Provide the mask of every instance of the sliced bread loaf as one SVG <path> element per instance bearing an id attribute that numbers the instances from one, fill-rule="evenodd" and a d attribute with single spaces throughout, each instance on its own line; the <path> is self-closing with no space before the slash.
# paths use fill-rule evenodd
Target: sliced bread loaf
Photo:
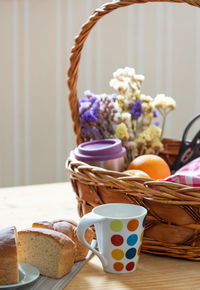
<path id="1" fill-rule="evenodd" d="M 55 278 L 59 278 L 68 273 L 72 268 L 74 264 L 75 254 L 75 250 L 76 248 L 74 242 L 64 234 L 49 229 L 37 228 L 30 228 L 18 232 L 18 249 L 19 261 L 31 264 L 38 268 L 41 274 L 45 276 Z"/>
<path id="2" fill-rule="evenodd" d="M 64 234 L 73 240 L 76 246 L 76 252 L 75 261 L 79 261 L 84 259 L 87 255 L 89 249 L 80 242 L 76 234 L 77 224 L 75 221 L 68 219 L 57 219 L 59 220 L 49 221 L 44 221 L 36 222 L 32 224 L 32 227 L 51 229 Z M 89 228 L 88 227 L 85 234 L 85 238 L 90 245 L 94 237 L 94 235 L 93 231 Z"/>

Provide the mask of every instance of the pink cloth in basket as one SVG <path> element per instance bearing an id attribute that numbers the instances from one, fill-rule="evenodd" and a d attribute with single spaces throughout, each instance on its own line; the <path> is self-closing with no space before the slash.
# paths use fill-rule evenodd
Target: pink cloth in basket
<path id="1" fill-rule="evenodd" d="M 190 186 L 193 187 L 200 187 L 200 157 L 197 158 L 185 165 L 177 171 L 176 172 L 175 174 L 168 177 L 163 180 L 173 182 L 177 183 Z"/>

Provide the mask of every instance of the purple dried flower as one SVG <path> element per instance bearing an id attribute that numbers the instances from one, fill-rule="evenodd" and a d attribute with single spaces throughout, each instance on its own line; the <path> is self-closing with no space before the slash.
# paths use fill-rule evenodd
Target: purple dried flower
<path id="1" fill-rule="evenodd" d="M 103 122 L 103 126 L 106 128 L 108 125 L 108 121 L 104 119 Z"/>
<path id="2" fill-rule="evenodd" d="M 160 124 L 160 122 L 158 121 L 154 121 L 152 124 L 156 126 L 159 126 Z"/>
<path id="3" fill-rule="evenodd" d="M 83 98 L 81 103 L 79 99 L 79 115 L 83 115 L 81 114 L 88 109 L 89 109 L 90 105 L 91 107 L 91 102 L 89 100 L 85 100 Z M 84 102 L 82 101 L 84 100 Z"/>
<path id="4" fill-rule="evenodd" d="M 92 128 L 90 127 L 82 126 L 81 135 L 82 137 L 89 136 L 90 136 L 92 132 Z"/>
<path id="5" fill-rule="evenodd" d="M 108 138 L 113 135 L 114 131 L 113 126 L 113 119 L 115 112 L 116 114 L 115 106 L 114 102 L 116 98 L 116 94 L 109 95 L 105 94 L 95 95 L 89 91 L 85 91 L 84 94 L 85 98 L 79 100 L 79 112 L 81 124 L 82 125 L 81 132 L 82 137 L 84 141 L 104 138 Z"/>
<path id="6" fill-rule="evenodd" d="M 96 101 L 92 104 L 91 111 L 93 115 L 97 118 L 98 118 L 99 114 L 99 108 L 100 100 L 96 99 Z"/>
<path id="7" fill-rule="evenodd" d="M 94 130 L 95 139 L 101 138 L 100 139 L 104 137 L 100 132 L 98 128 L 95 127 L 93 128 Z"/>
<path id="8" fill-rule="evenodd" d="M 158 117 L 158 114 L 156 110 L 154 108 L 153 115 L 154 118 Z"/>
<path id="9" fill-rule="evenodd" d="M 87 123 L 93 122 L 96 123 L 98 120 L 98 118 L 93 114 L 91 110 L 84 112 L 81 116 L 81 122 L 84 127 Z"/>
<path id="10" fill-rule="evenodd" d="M 117 94 L 111 94 L 110 96 L 113 101 L 117 100 L 116 99 Z"/>
<path id="11" fill-rule="evenodd" d="M 132 104 L 132 108 L 130 112 L 132 116 L 136 117 L 137 118 L 141 116 L 142 112 L 142 102 L 139 100 L 135 100 L 137 101 L 133 104 L 132 102 L 131 106 Z"/>
<path id="12" fill-rule="evenodd" d="M 87 97 L 95 97 L 95 95 L 89 90 L 87 90 L 84 92 L 84 96 Z"/>
<path id="13" fill-rule="evenodd" d="M 90 127 L 84 126 L 86 127 L 82 127 L 81 132 L 81 137 L 86 138 L 87 141 L 89 136 L 89 139 L 99 139 L 103 138 L 103 136 L 100 132 L 98 128 L 94 127 Z"/>
<path id="14" fill-rule="evenodd" d="M 81 98 L 83 99 L 79 99 L 79 104 L 81 104 L 85 102 L 86 102 L 90 101 L 86 98 Z"/>
<path id="15" fill-rule="evenodd" d="M 84 92 L 84 96 L 88 98 L 92 104 L 93 103 L 98 99 L 98 96 L 92 93 L 92 92 L 88 90 Z"/>

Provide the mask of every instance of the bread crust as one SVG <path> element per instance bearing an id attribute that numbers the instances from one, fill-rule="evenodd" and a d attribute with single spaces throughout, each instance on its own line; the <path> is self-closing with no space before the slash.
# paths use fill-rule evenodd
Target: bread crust
<path id="1" fill-rule="evenodd" d="M 19 281 L 18 265 L 17 256 L 17 232 L 15 226 L 11 226 L 0 230 L 0 285 L 18 283 Z"/>
<path id="2" fill-rule="evenodd" d="M 89 250 L 89 249 L 82 244 L 79 240 L 76 233 L 77 227 L 77 223 L 74 221 L 70 219 L 55 219 L 57 220 L 49 221 L 44 221 L 34 222 L 32 225 L 33 229 L 35 226 L 36 228 L 41 227 L 41 228 L 50 229 L 64 234 L 74 241 L 76 245 L 76 251 L 75 262 L 78 261 L 82 260 L 86 257 Z M 89 244 L 91 244 L 93 237 L 94 239 L 94 234 L 92 230 L 88 228 L 85 235 L 86 239 Z"/>
<path id="3" fill-rule="evenodd" d="M 36 235 L 40 235 L 47 236 L 55 241 L 62 247 L 68 246 L 69 247 L 75 248 L 75 244 L 70 238 L 65 235 L 61 233 L 56 232 L 49 229 L 43 228 L 29 228 L 22 230 L 18 232 L 18 237 L 20 242 L 20 237 L 25 233 L 35 233 Z"/>

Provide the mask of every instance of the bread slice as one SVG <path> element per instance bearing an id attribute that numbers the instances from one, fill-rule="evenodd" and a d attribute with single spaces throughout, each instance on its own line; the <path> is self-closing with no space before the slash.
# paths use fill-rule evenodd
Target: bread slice
<path id="1" fill-rule="evenodd" d="M 60 232 L 64 234 L 74 241 L 76 245 L 76 251 L 75 262 L 78 261 L 82 260 L 86 257 L 89 250 L 89 249 L 80 242 L 76 234 L 77 224 L 75 221 L 68 219 L 59 219 L 50 222 L 48 221 L 44 221 L 36 222 L 32 224 L 32 227 L 43 228 L 54 230 L 58 232 Z M 89 227 L 86 231 L 85 237 L 88 243 L 91 244 L 93 237 L 94 239 L 94 233 Z"/>
<path id="2" fill-rule="evenodd" d="M 63 276 L 69 272 L 72 268 L 74 264 L 75 254 L 75 245 L 73 241 L 65 235 L 49 229 L 35 228 L 30 228 L 18 232 L 18 249 L 19 261 L 22 262 L 29 263 L 34 266 L 37 267 L 42 275 L 53 278 L 59 278 Z"/>
<path id="3" fill-rule="evenodd" d="M 17 233 L 16 229 L 13 225 L 12 227 L 8 227 L 0 230 L 0 285 L 2 285 L 18 283 L 19 281 L 18 263 L 17 258 Z"/>

